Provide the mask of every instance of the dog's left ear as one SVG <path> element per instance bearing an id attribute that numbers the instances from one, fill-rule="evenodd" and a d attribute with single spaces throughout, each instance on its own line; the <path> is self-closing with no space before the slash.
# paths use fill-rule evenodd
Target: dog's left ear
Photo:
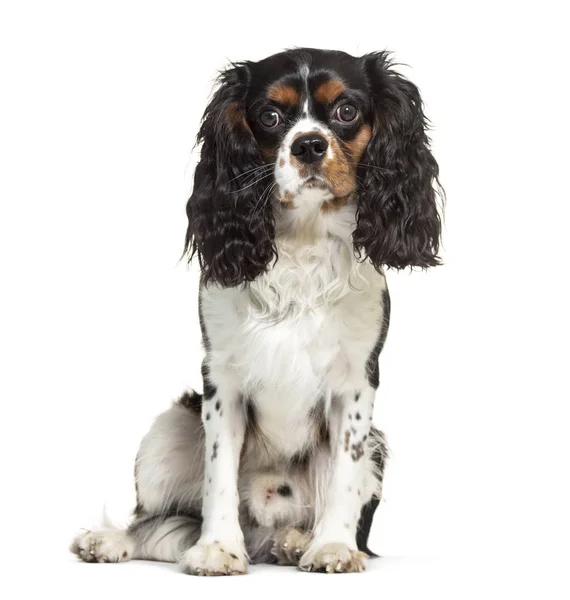
<path id="1" fill-rule="evenodd" d="M 392 69 L 387 53 L 367 54 L 361 58 L 369 83 L 373 102 L 374 122 L 373 135 L 360 162 L 359 173 L 362 183 L 357 212 L 357 224 L 353 237 L 356 252 L 369 258 L 377 269 L 386 266 L 398 269 L 409 267 L 425 268 L 441 264 L 438 255 L 441 230 L 441 222 L 437 202 L 440 188 L 438 180 L 438 166 L 429 148 L 429 139 L 426 134 L 427 120 L 423 112 L 421 97 L 416 86 Z"/>

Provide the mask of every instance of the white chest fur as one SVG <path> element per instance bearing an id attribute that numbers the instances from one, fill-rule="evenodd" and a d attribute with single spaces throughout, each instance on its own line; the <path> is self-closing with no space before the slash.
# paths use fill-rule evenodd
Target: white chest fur
<path id="1" fill-rule="evenodd" d="M 277 240 L 279 259 L 268 272 L 244 289 L 223 289 L 212 287 L 202 290 L 201 302 L 210 348 L 210 360 L 236 381 L 242 394 L 254 401 L 261 431 L 271 444 L 287 455 L 298 452 L 307 441 L 310 412 L 322 398 L 329 407 L 332 394 L 353 390 L 366 375 L 361 371 L 377 340 L 383 317 L 382 295 L 386 280 L 368 262 L 358 263 L 354 257 L 350 237 L 353 214 L 348 208 L 326 219 L 320 215 L 311 228 L 294 228 L 291 235 L 283 225 Z"/>

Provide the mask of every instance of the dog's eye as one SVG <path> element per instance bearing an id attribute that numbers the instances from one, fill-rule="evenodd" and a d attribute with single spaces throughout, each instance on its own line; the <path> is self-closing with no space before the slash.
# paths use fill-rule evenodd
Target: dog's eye
<path id="1" fill-rule="evenodd" d="M 265 128 L 270 129 L 274 128 L 281 123 L 281 119 L 280 114 L 273 110 L 266 110 L 260 114 L 259 119 L 261 123 Z"/>
<path id="2" fill-rule="evenodd" d="M 355 120 L 358 114 L 358 110 L 354 105 L 348 104 L 344 104 L 337 108 L 335 115 L 338 120 L 342 122 L 347 123 L 351 122 Z"/>

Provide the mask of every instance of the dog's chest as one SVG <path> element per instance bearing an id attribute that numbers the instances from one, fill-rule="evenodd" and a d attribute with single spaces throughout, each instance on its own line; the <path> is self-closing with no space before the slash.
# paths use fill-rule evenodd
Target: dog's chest
<path id="1" fill-rule="evenodd" d="M 268 442 L 282 453 L 292 455 L 308 444 L 315 430 L 314 417 L 316 410 L 329 405 L 332 395 L 354 389 L 360 382 L 363 367 L 377 339 L 382 317 L 382 291 L 385 285 L 384 278 L 368 264 L 356 265 L 335 248 L 328 248 L 325 258 L 316 257 L 301 266 L 283 252 L 275 268 L 247 290 L 219 290 L 216 299 L 211 294 L 205 309 L 208 332 L 212 329 L 212 340 L 216 358 L 231 369 L 242 393 L 253 405 L 259 429 Z"/>

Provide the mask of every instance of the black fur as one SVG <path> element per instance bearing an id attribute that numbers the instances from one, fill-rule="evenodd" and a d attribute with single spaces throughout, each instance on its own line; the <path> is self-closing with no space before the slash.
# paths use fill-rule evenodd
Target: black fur
<path id="1" fill-rule="evenodd" d="M 276 255 L 274 240 L 274 224 L 271 202 L 259 202 L 263 191 L 262 182 L 251 183 L 242 176 L 256 168 L 264 165 L 259 148 L 245 119 L 245 102 L 250 76 L 250 71 L 247 63 L 234 65 L 219 76 L 219 86 L 205 112 L 197 141 L 202 143 L 201 159 L 196 168 L 193 193 L 187 205 L 187 214 L 189 222 L 185 243 L 185 250 L 191 257 L 197 254 L 204 283 L 214 282 L 224 286 L 234 286 L 251 281 L 261 274 Z"/>
<path id="2" fill-rule="evenodd" d="M 385 343 L 389 327 L 391 306 L 389 293 L 386 288 L 383 292 L 383 321 L 377 341 L 366 363 L 366 373 L 369 384 L 376 389 L 379 387 L 379 356 Z"/>
<path id="3" fill-rule="evenodd" d="M 375 112 L 374 132 L 359 166 L 362 188 L 358 196 L 357 225 L 353 238 L 356 253 L 364 253 L 378 269 L 384 265 L 397 269 L 412 267 L 425 268 L 441 264 L 438 256 L 441 225 L 437 203 L 439 184 L 437 163 L 431 153 L 426 132 L 427 120 L 423 112 L 421 98 L 417 87 L 394 70 L 385 52 L 368 54 L 362 58 L 368 79 Z"/>

